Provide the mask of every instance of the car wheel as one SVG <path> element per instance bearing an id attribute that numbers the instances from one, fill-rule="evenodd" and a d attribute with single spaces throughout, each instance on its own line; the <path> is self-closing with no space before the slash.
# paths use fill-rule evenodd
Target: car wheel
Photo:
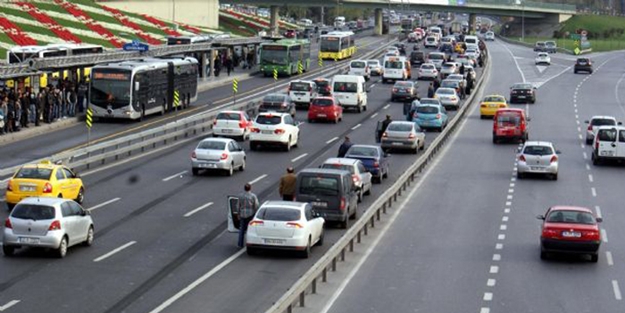
<path id="1" fill-rule="evenodd" d="M 361 105 L 357 105 L 356 109 L 357 111 L 357 113 L 361 113 L 362 111 L 362 106 Z"/>
<path id="2" fill-rule="evenodd" d="M 376 184 L 380 184 L 381 182 L 381 177 L 372 177 L 372 183 Z"/>
<path id="3" fill-rule="evenodd" d="M 370 183 L 368 190 L 367 188 L 367 191 L 364 192 L 364 195 L 371 195 L 371 187 L 372 187 Z"/>
<path id="4" fill-rule="evenodd" d="M 299 148 L 300 148 L 299 137 L 300 139 L 299 135 L 299 133 L 296 141 L 294 145 L 294 147 Z"/>
<path id="5" fill-rule="evenodd" d="M 308 120 L 307 118 L 308 123 L 314 123 L 314 120 L 309 118 Z"/>
<path id="6" fill-rule="evenodd" d="M 387 169 L 385 173 L 383 174 L 382 178 L 388 179 L 389 175 L 390 168 L 389 170 L 388 166 Z"/>
<path id="7" fill-rule="evenodd" d="M 242 163 L 240 167 L 239 166 L 239 171 L 245 171 L 246 165 L 246 160 L 245 157 L 242 161 Z"/>
<path id="8" fill-rule="evenodd" d="M 197 168 L 192 168 L 192 176 L 197 176 L 199 173 L 199 169 Z"/>
<path id="9" fill-rule="evenodd" d="M 11 246 L 3 245 L 3 254 L 8 257 L 13 256 L 15 251 L 15 247 Z"/>
<path id="10" fill-rule="evenodd" d="M 418 154 L 419 147 L 418 145 L 411 151 L 412 153 L 413 154 Z"/>
<path id="11" fill-rule="evenodd" d="M 58 258 L 63 258 L 66 256 L 67 252 L 68 244 L 67 238 L 65 235 L 61 240 L 61 241 L 58 248 L 56 249 L 55 253 Z"/>
<path id="12" fill-rule="evenodd" d="M 258 143 L 254 142 L 250 142 L 250 149 L 253 151 L 257 151 L 258 149 Z"/>
<path id="13" fill-rule="evenodd" d="M 226 170 L 226 175 L 228 176 L 232 176 L 234 172 L 234 163 L 231 163 L 230 167 Z"/>
<path id="14" fill-rule="evenodd" d="M 93 245 L 94 237 L 94 230 L 93 226 L 90 226 L 87 233 L 87 237 L 85 241 L 83 243 L 84 246 L 91 246 Z"/>
<path id="15" fill-rule="evenodd" d="M 364 105 L 363 107 L 363 111 L 367 111 L 367 105 Z"/>
<path id="16" fill-rule="evenodd" d="M 236 137 L 235 140 L 241 142 L 245 141 L 245 136 L 243 133 L 243 135 Z"/>
<path id="17" fill-rule="evenodd" d="M 349 218 L 351 219 L 355 219 L 354 220 L 358 218 L 358 208 L 357 205 L 354 209 L 353 215 L 352 213 Z"/>
<path id="18" fill-rule="evenodd" d="M 306 259 L 310 257 L 311 253 L 311 238 L 309 237 L 307 245 L 304 251 L 302 251 L 301 256 L 302 258 L 306 258 Z"/>
<path id="19" fill-rule="evenodd" d="M 591 262 L 596 263 L 598 262 L 599 255 L 597 254 L 599 253 L 595 253 L 590 255 Z"/>
<path id="20" fill-rule="evenodd" d="M 79 191 L 76 199 L 75 200 L 77 203 L 82 204 L 84 200 L 84 189 L 82 186 Z"/>
<path id="21" fill-rule="evenodd" d="M 579 72 L 576 70 L 574 70 L 574 74 L 577 74 Z"/>
<path id="22" fill-rule="evenodd" d="M 320 236 L 316 244 L 316 246 L 322 246 L 324 242 L 325 231 L 322 229 Z"/>

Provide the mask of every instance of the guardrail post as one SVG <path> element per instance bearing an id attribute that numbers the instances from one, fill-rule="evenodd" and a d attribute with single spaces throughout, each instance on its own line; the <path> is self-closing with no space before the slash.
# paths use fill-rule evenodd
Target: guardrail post
<path id="1" fill-rule="evenodd" d="M 344 247 L 341 251 L 341 261 L 345 261 L 345 249 Z"/>
<path id="2" fill-rule="evenodd" d="M 119 148 L 119 144 L 116 144 L 115 146 L 115 150 L 118 150 Z M 119 156 L 120 155 L 115 155 L 115 160 L 117 161 Z"/>
<path id="3" fill-rule="evenodd" d="M 376 216 L 378 221 L 380 220 L 380 212 L 379 208 L 376 212 Z"/>
<path id="4" fill-rule="evenodd" d="M 361 231 L 358 231 L 357 236 L 357 243 L 361 243 Z"/>
<path id="5" fill-rule="evenodd" d="M 382 207 L 382 210 L 385 215 L 387 213 L 387 209 L 386 211 L 387 207 L 386 202 L 385 202 Z"/>
<path id="6" fill-rule="evenodd" d="M 323 271 L 322 272 L 322 282 L 327 282 L 327 268 L 324 267 Z"/>
<path id="7" fill-rule="evenodd" d="M 364 225 L 364 232 L 365 236 L 368 235 L 368 225 L 366 222 Z"/>
<path id="8" fill-rule="evenodd" d="M 335 256 L 332 260 L 332 271 L 334 271 L 335 273 L 336 269 L 336 258 Z"/>
<path id="9" fill-rule="evenodd" d="M 393 201 L 396 202 L 397 200 L 397 194 L 396 192 L 393 196 Z M 400 192 L 401 194 L 401 191 Z"/>
<path id="10" fill-rule="evenodd" d="M 403 186 L 403 191 L 406 191 L 407 187 L 407 183 L 404 183 Z"/>
<path id="11" fill-rule="evenodd" d="M 292 313 L 292 304 L 290 304 L 287 308 L 287 313 Z"/>
<path id="12" fill-rule="evenodd" d="M 299 303 L 300 307 L 304 307 L 305 305 L 305 291 L 304 291 L 300 293 L 299 298 Z"/>
<path id="13" fill-rule="evenodd" d="M 397 196 L 397 195 L 401 196 L 402 192 L 402 188 L 399 188 L 396 193 L 395 195 L 396 198 Z M 396 199 L 395 197 L 395 202 L 396 200 Z"/>
<path id="14" fill-rule="evenodd" d="M 316 290 L 317 278 L 314 278 L 312 282 L 311 288 L 311 292 L 312 294 L 316 294 Z"/>
<path id="15" fill-rule="evenodd" d="M 413 172 L 411 175 L 411 181 L 414 182 L 415 176 Z"/>
<path id="16" fill-rule="evenodd" d="M 352 238 L 349 243 L 349 248 L 350 250 L 348 251 L 353 252 L 354 250 L 354 243 L 353 238 Z"/>
<path id="17" fill-rule="evenodd" d="M 375 218 L 372 216 L 370 220 L 371 226 L 373 229 L 375 226 Z"/>
<path id="18" fill-rule="evenodd" d="M 388 199 L 388 207 L 391 208 L 392 206 L 392 201 L 393 201 L 392 197 Z"/>

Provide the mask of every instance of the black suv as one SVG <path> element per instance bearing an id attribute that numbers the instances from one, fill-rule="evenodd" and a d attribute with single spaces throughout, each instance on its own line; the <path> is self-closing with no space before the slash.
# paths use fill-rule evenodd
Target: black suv
<path id="1" fill-rule="evenodd" d="M 411 65 L 416 65 L 420 66 L 421 64 L 425 63 L 425 53 L 421 51 L 412 51 L 410 57 L 410 61 Z"/>
<path id="2" fill-rule="evenodd" d="M 574 69 L 574 73 L 576 74 L 579 72 L 587 72 L 591 75 L 593 73 L 592 62 L 589 58 L 578 58 L 575 64 Z"/>

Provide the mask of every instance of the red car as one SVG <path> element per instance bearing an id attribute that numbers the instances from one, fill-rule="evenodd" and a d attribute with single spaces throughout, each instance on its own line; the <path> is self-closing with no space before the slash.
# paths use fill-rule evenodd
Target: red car
<path id="1" fill-rule="evenodd" d="M 332 97 L 318 97 L 313 99 L 308 111 L 308 122 L 311 123 L 319 120 L 330 121 L 337 123 L 342 120 L 343 114 L 343 108 L 339 104 L 337 100 Z"/>
<path id="2" fill-rule="evenodd" d="M 562 206 L 555 206 L 548 209 L 545 215 L 540 215 L 536 218 L 543 220 L 541 239 L 541 259 L 546 259 L 549 253 L 589 254 L 592 262 L 598 262 L 598 252 L 601 242 L 601 233 L 598 224 L 603 221 L 600 217 L 596 217 L 590 209 L 582 207 Z"/>
<path id="3" fill-rule="evenodd" d="M 531 120 L 526 117 L 524 109 L 510 108 L 506 108 L 504 109 L 498 109 L 495 113 L 493 124 L 493 143 L 497 144 L 501 141 L 506 140 L 510 140 L 514 141 L 519 140 L 523 142 L 529 139 L 528 128 L 527 122 Z"/>

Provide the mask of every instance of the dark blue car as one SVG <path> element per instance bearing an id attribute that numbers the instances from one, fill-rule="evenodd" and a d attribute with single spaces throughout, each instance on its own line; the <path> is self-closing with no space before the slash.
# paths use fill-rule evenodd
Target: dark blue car
<path id="1" fill-rule="evenodd" d="M 388 154 L 383 151 L 380 146 L 370 145 L 352 145 L 346 153 L 345 158 L 349 158 L 361 160 L 367 171 L 372 174 L 372 181 L 375 183 L 381 183 L 383 178 L 388 178 L 389 170 L 390 167 L 388 159 Z"/>

